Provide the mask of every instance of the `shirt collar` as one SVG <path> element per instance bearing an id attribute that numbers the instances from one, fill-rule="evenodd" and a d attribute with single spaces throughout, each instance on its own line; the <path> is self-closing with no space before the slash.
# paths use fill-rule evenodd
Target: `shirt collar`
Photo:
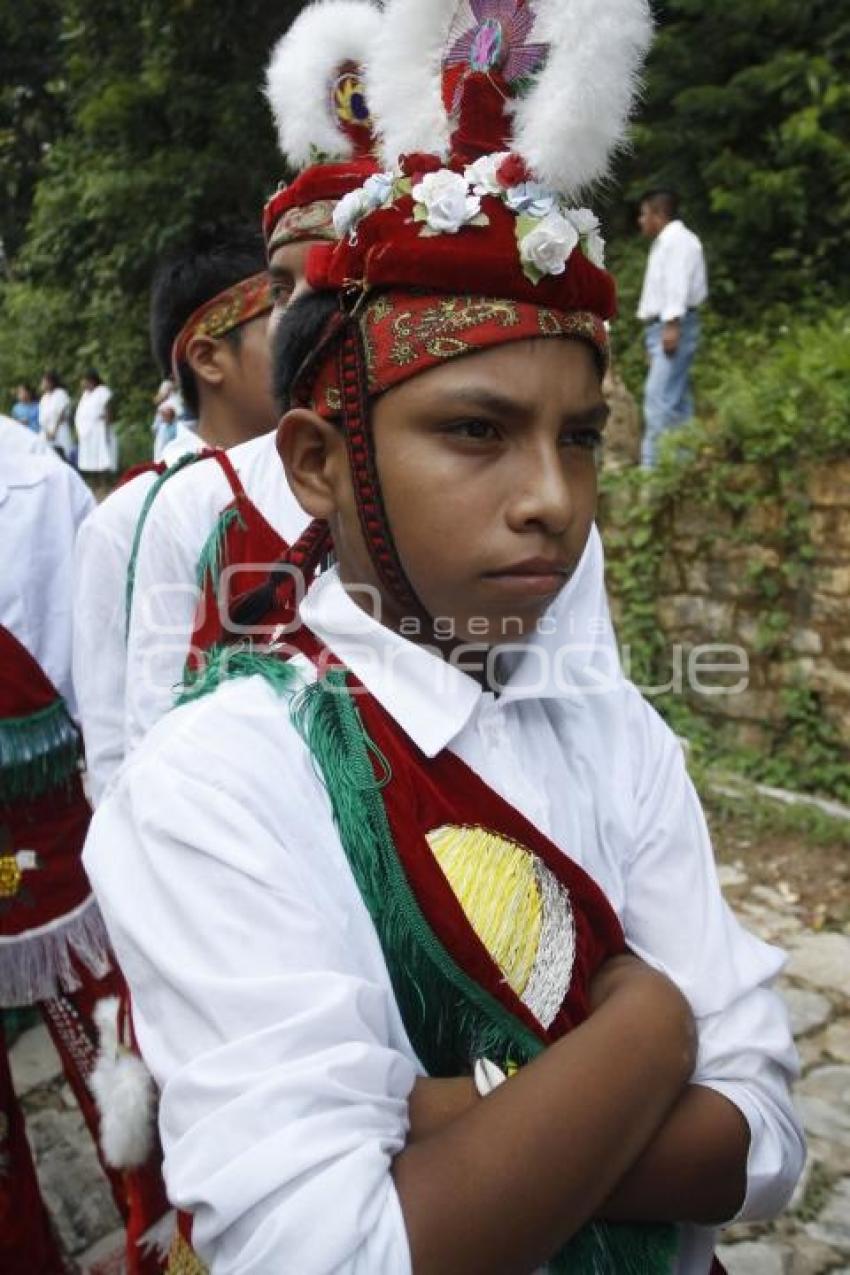
<path id="1" fill-rule="evenodd" d="M 345 664 L 427 757 L 437 756 L 461 731 L 473 715 L 485 691 L 470 676 L 427 649 L 403 637 L 376 621 L 351 598 L 341 583 L 335 568 L 318 577 L 301 606 L 301 617 L 306 626 Z"/>
<path id="2" fill-rule="evenodd" d="M 671 233 L 676 234 L 683 224 L 681 220 L 677 218 L 667 223 L 657 236 L 657 241 L 661 242 L 663 239 L 671 237 Z"/>
<path id="3" fill-rule="evenodd" d="M 428 757 L 436 756 L 467 726 L 484 700 L 491 701 L 494 696 L 458 666 L 380 624 L 350 597 L 334 569 L 316 579 L 301 607 L 301 616 L 308 629 L 343 662 Z M 573 578 L 545 616 L 537 634 L 502 651 L 495 669 L 499 682 L 499 703 L 549 699 L 578 702 L 620 687 L 623 676 L 604 591 L 604 556 L 598 531 L 595 526 Z"/>

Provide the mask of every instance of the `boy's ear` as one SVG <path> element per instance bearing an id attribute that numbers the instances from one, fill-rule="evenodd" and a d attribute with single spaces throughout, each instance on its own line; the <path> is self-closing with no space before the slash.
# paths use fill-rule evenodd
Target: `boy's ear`
<path id="1" fill-rule="evenodd" d="M 277 449 L 284 466 L 289 485 L 300 505 L 313 518 L 329 520 L 339 509 L 340 482 L 347 465 L 346 451 L 343 437 L 338 429 L 315 413 L 303 408 L 295 408 L 286 413 L 278 426 Z"/>
<path id="2" fill-rule="evenodd" d="M 226 374 L 225 363 L 225 343 L 211 337 L 198 335 L 191 339 L 186 350 L 186 360 L 196 378 L 210 386 L 220 386 Z"/>

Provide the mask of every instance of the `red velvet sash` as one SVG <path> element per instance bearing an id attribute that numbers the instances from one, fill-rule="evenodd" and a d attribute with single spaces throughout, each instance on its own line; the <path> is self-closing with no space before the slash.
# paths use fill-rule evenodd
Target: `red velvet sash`
<path id="1" fill-rule="evenodd" d="M 422 911 L 439 940 L 463 970 L 546 1043 L 556 1040 L 589 1016 L 589 982 L 605 960 L 626 950 L 622 926 L 602 891 L 589 875 L 448 749 L 431 760 L 419 751 L 383 707 L 357 683 L 355 700 L 367 733 L 388 763 L 393 777 L 381 792 L 399 858 Z M 482 827 L 524 847 L 542 861 L 569 893 L 576 929 L 576 958 L 570 985 L 560 1009 L 550 1028 L 546 1031 L 512 989 L 472 927 L 424 836 L 445 824 Z"/>
<path id="2" fill-rule="evenodd" d="M 216 452 L 215 456 L 233 492 L 233 499 L 219 517 L 227 519 L 220 555 L 221 568 L 232 568 L 219 589 L 208 573 L 204 580 L 195 618 L 191 647 L 187 661 L 189 672 L 196 673 L 203 664 L 203 653 L 232 636 L 227 627 L 227 621 L 236 598 L 250 592 L 265 582 L 271 567 L 289 547 L 249 498 L 230 459 L 225 452 Z M 232 510 L 235 517 L 226 518 Z"/>

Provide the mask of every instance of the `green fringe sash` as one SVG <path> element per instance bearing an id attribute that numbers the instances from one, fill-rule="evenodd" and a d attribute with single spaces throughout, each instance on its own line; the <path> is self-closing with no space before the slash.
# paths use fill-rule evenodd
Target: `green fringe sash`
<path id="1" fill-rule="evenodd" d="M 230 505 L 221 512 L 202 550 L 196 569 L 196 581 L 199 588 L 204 589 L 208 577 L 214 594 L 218 593 L 220 579 L 224 558 L 224 550 L 226 538 L 231 526 L 238 525 L 242 530 L 246 530 L 246 524 L 240 511 L 236 506 Z"/>
<path id="2" fill-rule="evenodd" d="M 504 1007 L 461 969 L 431 929 L 408 882 L 395 847 L 381 791 L 392 778 L 387 761 L 365 731 L 355 703 L 347 687 L 345 670 L 333 669 L 319 682 L 303 688 L 291 696 L 290 710 L 293 723 L 307 745 L 328 793 L 342 844 L 356 882 L 377 931 L 406 1030 L 424 1067 L 431 1076 L 454 1076 L 477 1055 L 522 1065 L 540 1054 L 546 1046 Z M 592 1223 L 583 1228 L 547 1267 L 553 1275 L 671 1275 L 676 1254 L 677 1229 L 669 1225 Z M 280 693 L 294 691 L 298 675 L 281 660 L 247 646 L 213 651 L 208 666 L 179 702 L 204 696 L 228 677 L 261 675 Z M 376 778 L 372 759 L 377 760 L 380 777 Z"/>
<path id="3" fill-rule="evenodd" d="M 7 804 L 15 801 L 35 799 L 69 782 L 77 771 L 80 750 L 79 735 L 62 699 L 58 697 L 51 705 L 28 716 L 0 721 L 0 803 Z"/>

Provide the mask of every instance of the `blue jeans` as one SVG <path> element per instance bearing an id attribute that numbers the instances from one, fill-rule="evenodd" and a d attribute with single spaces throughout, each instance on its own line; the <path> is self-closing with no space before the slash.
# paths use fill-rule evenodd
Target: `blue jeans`
<path id="1" fill-rule="evenodd" d="M 663 324 L 659 321 L 649 324 L 645 335 L 646 347 L 650 365 L 645 387 L 644 402 L 644 435 L 642 449 L 642 466 L 652 468 L 655 464 L 660 437 L 666 432 L 687 422 L 695 413 L 690 381 L 691 367 L 698 347 L 700 334 L 700 320 L 697 311 L 691 310 L 681 319 L 680 343 L 674 356 L 665 355 L 662 344 Z"/>

